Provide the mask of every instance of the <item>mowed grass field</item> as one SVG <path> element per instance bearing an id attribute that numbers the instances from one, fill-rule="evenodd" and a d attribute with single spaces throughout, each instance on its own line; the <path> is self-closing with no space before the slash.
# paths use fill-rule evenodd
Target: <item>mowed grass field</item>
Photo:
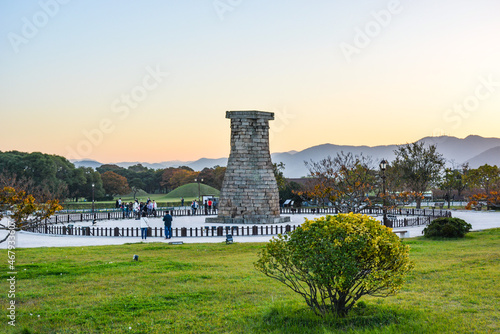
<path id="1" fill-rule="evenodd" d="M 184 198 L 184 205 L 190 207 L 192 200 L 198 200 L 198 195 L 205 196 L 212 195 L 219 198 L 220 191 L 214 188 L 204 184 L 200 184 L 200 189 L 197 183 L 191 183 L 179 187 L 167 194 L 149 194 L 143 191 L 141 191 L 136 194 L 136 198 L 141 202 L 146 202 L 148 198 L 157 202 L 161 205 L 166 205 L 164 204 L 180 206 L 181 204 L 181 198 Z M 115 196 L 114 200 L 110 201 L 96 201 L 97 204 L 107 204 L 105 207 L 114 208 L 115 202 L 120 198 L 126 203 L 135 201 L 132 193 L 127 195 L 121 195 Z M 84 201 L 76 202 L 69 200 L 62 203 L 68 207 L 66 208 L 73 209 L 76 204 L 80 208 L 89 208 L 93 205 L 91 201 L 82 202 Z"/>
<path id="2" fill-rule="evenodd" d="M 500 229 L 469 233 L 464 240 L 428 240 L 421 238 L 405 240 L 411 247 L 411 255 L 415 267 L 402 291 L 398 295 L 385 298 L 364 297 L 348 318 L 318 318 L 309 311 L 301 298 L 286 287 L 256 271 L 253 266 L 264 244 L 241 243 L 233 244 L 196 244 L 170 245 L 157 243 L 91 247 L 16 249 L 16 328 L 7 324 L 8 284 L 7 250 L 0 251 L 4 264 L 0 280 L 2 315 L 0 333 L 496 333 L 500 332 Z M 132 260 L 134 254 L 140 255 L 138 263 Z"/>

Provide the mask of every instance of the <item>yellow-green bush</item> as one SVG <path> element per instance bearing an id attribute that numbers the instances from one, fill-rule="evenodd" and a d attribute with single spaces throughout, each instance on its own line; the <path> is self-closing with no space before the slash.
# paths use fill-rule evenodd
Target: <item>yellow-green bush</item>
<path id="1" fill-rule="evenodd" d="M 354 305 L 358 299 L 365 295 L 385 297 L 396 293 L 403 285 L 405 276 L 413 266 L 409 259 L 409 250 L 392 231 L 373 218 L 365 215 L 349 213 L 323 217 L 315 220 L 308 220 L 289 235 L 280 235 L 269 242 L 261 253 L 254 267 L 266 275 L 283 283 L 304 298 L 308 306 L 317 314 L 323 316 L 330 312 L 344 317 Z"/>

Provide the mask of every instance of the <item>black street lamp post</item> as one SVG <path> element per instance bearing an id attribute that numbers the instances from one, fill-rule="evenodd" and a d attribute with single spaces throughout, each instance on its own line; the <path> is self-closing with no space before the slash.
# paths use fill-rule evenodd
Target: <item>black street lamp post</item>
<path id="1" fill-rule="evenodd" d="M 93 219 L 93 223 L 94 225 L 96 220 L 95 217 L 94 205 L 95 197 L 95 185 L 96 184 L 92 183 L 92 211 Z"/>
<path id="2" fill-rule="evenodd" d="M 457 170 L 457 174 L 455 176 L 457 184 L 457 201 L 460 201 L 460 190 L 462 186 L 462 175 L 459 170 L 458 172 Z M 460 205 L 460 203 L 456 204 L 459 205 Z"/>
<path id="3" fill-rule="evenodd" d="M 386 177 L 385 172 L 387 168 L 388 164 L 388 162 L 384 159 L 380 162 L 379 166 L 382 172 L 383 190 L 383 224 L 388 227 L 392 227 L 392 222 L 387 219 L 387 211 L 386 190 Z"/>
<path id="4" fill-rule="evenodd" d="M 195 178 L 194 181 L 198 183 L 198 199 L 199 203 L 201 200 L 201 196 L 200 183 L 203 182 L 203 178 L 199 179 L 201 178 Z"/>

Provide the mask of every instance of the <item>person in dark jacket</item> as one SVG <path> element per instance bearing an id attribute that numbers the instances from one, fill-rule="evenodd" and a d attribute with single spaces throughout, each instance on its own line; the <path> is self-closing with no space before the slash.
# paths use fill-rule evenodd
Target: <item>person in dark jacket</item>
<path id="1" fill-rule="evenodd" d="M 163 218 L 165 231 L 165 239 L 170 239 L 172 235 L 171 231 L 173 218 L 170 214 L 169 211 L 166 211 L 166 213 Z"/>

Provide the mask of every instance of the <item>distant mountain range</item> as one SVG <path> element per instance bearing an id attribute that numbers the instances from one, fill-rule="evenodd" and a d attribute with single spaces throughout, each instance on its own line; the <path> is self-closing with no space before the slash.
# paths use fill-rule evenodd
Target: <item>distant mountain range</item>
<path id="1" fill-rule="evenodd" d="M 485 138 L 480 136 L 472 135 L 462 139 L 448 136 L 432 137 L 426 137 L 418 141 L 430 145 L 436 145 L 438 151 L 445 157 L 449 166 L 469 163 L 470 168 L 476 168 L 482 165 L 487 164 L 500 166 L 500 138 Z M 328 156 L 334 156 L 342 151 L 345 153 L 350 152 L 355 155 L 370 156 L 375 164 L 384 158 L 390 162 L 394 159 L 394 152 L 398 145 L 376 146 L 352 146 L 327 144 L 310 147 L 301 151 L 293 151 L 271 154 L 274 163 L 284 162 L 285 166 L 284 175 L 289 178 L 296 178 L 308 175 L 308 171 L 303 161 L 318 161 Z M 227 158 L 212 159 L 203 158 L 195 161 L 168 161 L 157 163 L 131 162 L 114 163 L 125 168 L 139 163 L 146 167 L 155 169 L 182 166 L 188 166 L 197 172 L 207 167 L 222 166 L 227 166 Z M 96 168 L 103 164 L 93 160 L 71 161 L 78 167 L 82 166 Z"/>

